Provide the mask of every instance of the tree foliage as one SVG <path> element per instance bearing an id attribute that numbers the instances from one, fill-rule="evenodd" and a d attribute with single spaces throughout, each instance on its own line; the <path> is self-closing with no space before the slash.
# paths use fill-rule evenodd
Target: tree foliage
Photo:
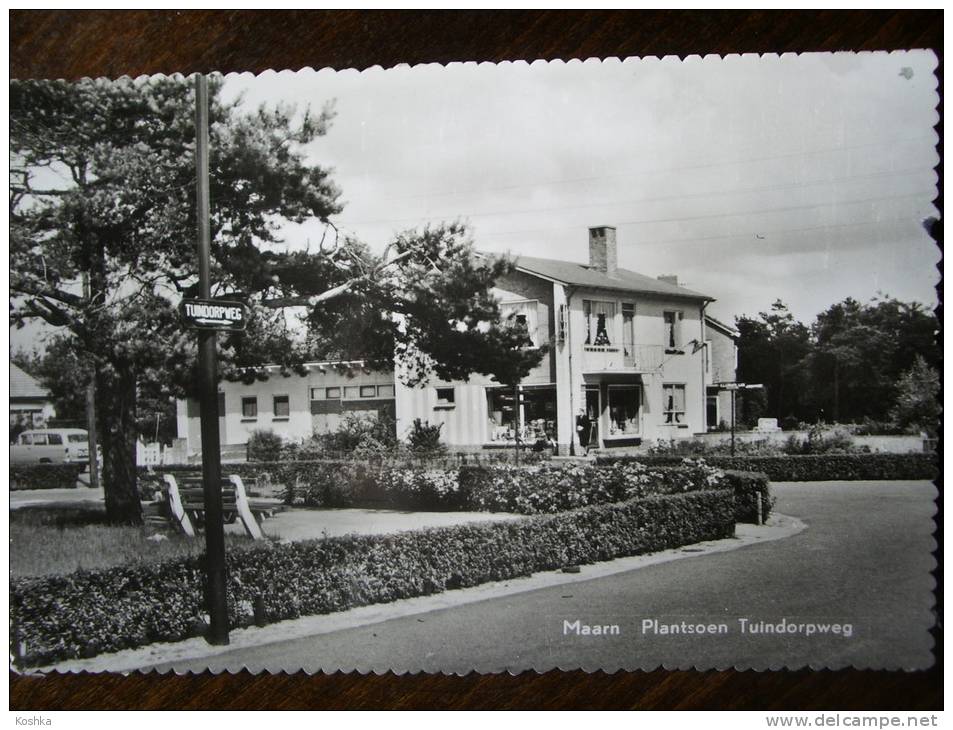
<path id="1" fill-rule="evenodd" d="M 65 332 L 76 375 L 89 372 L 95 381 L 107 512 L 114 522 L 141 520 L 134 461 L 138 405 L 145 396 L 194 395 L 196 350 L 194 338 L 181 324 L 176 307 L 183 296 L 197 295 L 193 85 L 181 77 L 146 80 L 22 81 L 10 85 L 11 150 L 10 197 L 11 322 L 17 326 L 34 317 Z M 309 160 L 307 145 L 328 131 L 334 113 L 329 105 L 318 114 L 286 107 L 243 110 L 241 100 L 223 101 L 220 80 L 209 80 L 210 180 L 213 294 L 241 297 L 252 306 L 246 333 L 220 336 L 220 371 L 224 377 L 247 380 L 263 377 L 262 364 L 277 364 L 286 375 L 314 357 L 358 359 L 391 366 L 396 352 L 406 365 L 405 379 L 417 383 L 431 376 L 463 377 L 474 371 L 515 382 L 539 360 L 540 352 L 520 347 L 528 343 L 525 333 L 501 323 L 499 308 L 488 290 L 495 277 L 511 268 L 508 262 L 476 258 L 462 225 L 450 224 L 402 234 L 379 256 L 362 243 L 331 232 L 331 218 L 343 209 L 329 170 Z M 325 224 L 330 234 L 317 251 L 291 251 L 280 238 L 283 224 L 311 221 Z M 307 336 L 299 334 L 289 310 L 303 315 Z"/>
<path id="2" fill-rule="evenodd" d="M 810 327 L 796 321 L 781 301 L 775 302 L 770 313 L 760 313 L 758 318 L 739 317 L 736 321 L 740 333 L 738 378 L 747 382 L 762 382 L 766 385 L 767 415 L 783 420 L 856 422 L 871 421 L 893 425 L 906 419 L 891 417 L 891 411 L 900 401 L 909 374 L 917 364 L 919 375 L 938 366 L 940 353 L 935 340 L 936 318 L 919 303 L 907 303 L 881 295 L 864 304 L 849 297 L 818 314 Z"/>

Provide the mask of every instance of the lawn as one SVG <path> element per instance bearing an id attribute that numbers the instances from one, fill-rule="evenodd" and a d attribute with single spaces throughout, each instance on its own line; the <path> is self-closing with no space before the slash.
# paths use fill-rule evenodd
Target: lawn
<path id="1" fill-rule="evenodd" d="M 205 544 L 203 536 L 191 539 L 171 530 L 163 530 L 155 526 L 137 527 L 118 527 L 105 524 L 105 513 L 101 503 L 76 501 L 39 505 L 26 505 L 10 511 L 10 563 L 12 577 L 67 574 L 76 571 L 166 560 L 203 553 Z M 267 538 L 287 542 L 351 534 L 389 534 L 428 527 L 444 527 L 468 522 L 518 520 L 521 516 L 507 513 L 439 512 L 404 512 L 392 510 L 346 509 L 317 510 L 311 509 L 290 509 L 265 521 L 263 528 Z M 244 550 L 254 545 L 254 541 L 244 535 L 242 527 L 237 523 L 225 527 L 226 550 Z M 156 534 L 166 538 L 157 540 Z"/>
<path id="2" fill-rule="evenodd" d="M 203 553 L 205 544 L 203 539 L 190 539 L 171 531 L 164 531 L 153 527 L 126 527 L 110 526 L 105 523 L 105 513 L 101 505 L 79 504 L 25 507 L 10 511 L 10 564 L 12 577 L 66 574 L 76 571 L 160 561 Z M 250 547 L 255 543 L 242 535 L 226 535 L 226 550 L 238 550 Z M 148 539 L 158 534 L 167 539 Z"/>

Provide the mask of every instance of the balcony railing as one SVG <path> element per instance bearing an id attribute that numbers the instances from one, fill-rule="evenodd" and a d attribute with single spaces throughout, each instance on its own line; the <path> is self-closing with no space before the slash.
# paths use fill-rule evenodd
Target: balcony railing
<path id="1" fill-rule="evenodd" d="M 638 344 L 625 346 L 605 346 L 583 345 L 583 372 L 589 373 L 612 372 L 644 373 L 656 371 L 661 367 L 663 356 L 663 348 L 658 345 L 643 345 Z"/>

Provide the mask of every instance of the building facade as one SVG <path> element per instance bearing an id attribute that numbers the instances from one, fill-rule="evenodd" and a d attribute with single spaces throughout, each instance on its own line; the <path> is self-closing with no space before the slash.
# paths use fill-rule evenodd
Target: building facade
<path id="1" fill-rule="evenodd" d="M 392 371 L 379 372 L 366 369 L 360 361 L 307 363 L 307 375 L 282 375 L 276 365 L 263 368 L 264 379 L 249 384 L 226 381 L 220 383 L 218 396 L 220 441 L 223 446 L 240 446 L 245 444 L 255 430 L 271 430 L 288 442 L 300 442 L 315 433 L 334 431 L 348 414 L 375 417 L 386 414 L 394 418 L 394 376 Z M 191 398 L 177 402 L 177 430 L 179 438 L 188 440 L 186 447 L 189 454 L 201 452 L 199 403 Z"/>
<path id="2" fill-rule="evenodd" d="M 505 316 L 527 328 L 534 346 L 548 346 L 541 363 L 519 384 L 518 393 L 488 378 L 475 376 L 467 382 L 432 382 L 418 388 L 395 383 L 398 434 L 404 433 L 415 418 L 442 424 L 441 438 L 453 449 L 468 450 L 512 446 L 544 439 L 554 442 L 564 454 L 587 448 L 609 448 L 685 438 L 708 430 L 707 398 L 714 361 L 706 345 L 707 334 L 705 308 L 713 298 L 680 286 L 673 277 L 652 278 L 617 267 L 616 229 L 605 226 L 589 230 L 589 265 L 523 256 L 516 259 L 516 271 L 496 283 L 495 292 Z"/>
<path id="3" fill-rule="evenodd" d="M 734 382 L 736 377 L 738 358 L 738 344 L 739 333 L 732 327 L 708 315 L 705 319 L 706 329 L 706 385 L 707 389 L 706 406 L 706 415 L 707 431 L 726 430 L 731 427 L 733 417 L 731 405 L 732 392 L 719 388 L 719 384 Z"/>
<path id="4" fill-rule="evenodd" d="M 617 267 L 616 229 L 606 226 L 589 230 L 589 264 L 519 256 L 515 271 L 497 281 L 494 290 L 505 319 L 525 329 L 534 347 L 545 348 L 541 361 L 515 389 L 478 374 L 463 382 L 432 381 L 416 387 L 404 385 L 393 371 L 371 372 L 358 363 L 309 363 L 307 375 L 282 376 L 277 367 L 265 368 L 266 378 L 250 384 L 223 382 L 219 394 L 221 444 L 244 445 L 254 430 L 270 429 L 288 441 L 301 441 L 315 433 L 335 430 L 346 413 L 395 417 L 398 438 L 407 439 L 415 419 L 441 426 L 440 439 L 452 450 L 469 451 L 530 445 L 544 439 L 564 454 L 621 446 L 635 446 L 691 437 L 730 422 L 730 394 L 717 389 L 716 383 L 734 381 L 737 354 L 737 333 L 704 312 L 712 298 L 679 285 L 675 276 L 653 278 Z M 200 450 L 199 407 L 196 401 L 178 403 L 178 432 L 192 455 Z"/>

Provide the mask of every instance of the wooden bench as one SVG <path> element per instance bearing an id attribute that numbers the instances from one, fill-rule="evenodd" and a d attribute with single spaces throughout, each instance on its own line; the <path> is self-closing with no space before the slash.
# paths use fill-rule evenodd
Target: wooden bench
<path id="1" fill-rule="evenodd" d="M 172 474 L 165 474 L 163 490 L 172 522 L 189 537 L 195 536 L 197 527 L 205 523 L 204 490 L 202 476 L 184 476 L 180 478 L 181 485 Z M 251 505 L 248 499 L 244 485 L 239 475 L 233 475 L 222 479 L 222 496 L 223 518 L 228 525 L 239 519 L 248 535 L 254 539 L 262 539 L 263 535 L 260 525 L 260 520 L 267 516 L 271 516 L 277 509 L 276 505 Z"/>

